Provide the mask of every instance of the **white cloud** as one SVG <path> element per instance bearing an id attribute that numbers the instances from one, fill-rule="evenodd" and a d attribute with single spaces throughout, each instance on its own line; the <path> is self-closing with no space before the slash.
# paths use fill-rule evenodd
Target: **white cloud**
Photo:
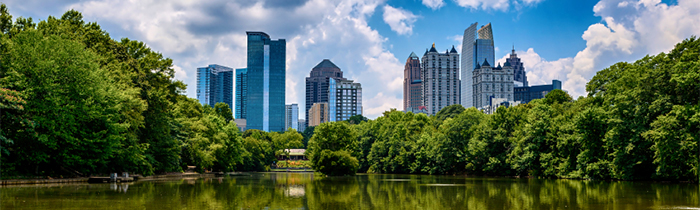
<path id="1" fill-rule="evenodd" d="M 112 26 L 117 28 L 104 27 L 108 31 L 119 31 L 127 37 L 145 42 L 153 49 L 173 59 L 176 78 L 188 84 L 187 96 L 194 97 L 196 87 L 196 68 L 210 64 L 218 64 L 240 69 L 246 66 L 246 50 L 247 44 L 245 31 L 263 31 L 268 33 L 272 39 L 287 39 L 286 103 L 296 103 L 305 108 L 305 79 L 312 67 L 325 58 L 330 59 L 343 70 L 346 78 L 351 78 L 362 84 L 365 115 L 372 118 L 379 116 L 384 110 L 400 107 L 402 94 L 401 90 L 402 66 L 398 59 L 384 47 L 388 40 L 368 25 L 368 20 L 384 2 L 383 0 L 329 0 L 277 1 L 273 3 L 269 1 L 216 1 L 196 2 L 181 0 L 161 2 L 139 1 L 98 0 L 79 2 L 65 7 L 64 9 L 74 8 L 82 12 L 87 21 L 95 21 L 104 26 Z M 392 29 L 401 34 L 411 34 L 413 24 L 418 17 L 407 11 L 390 7 L 384 9 L 384 19 L 393 24 Z M 299 115 L 304 116 L 303 108 Z"/>
<path id="2" fill-rule="evenodd" d="M 534 5 L 545 0 L 454 0 L 459 6 L 471 9 L 496 10 L 507 11 L 511 5 L 515 5 L 517 9 L 523 5 L 526 6 L 530 6 Z"/>
<path id="3" fill-rule="evenodd" d="M 443 0 L 422 0 L 422 4 L 434 10 L 436 10 L 444 6 L 445 4 Z"/>
<path id="4" fill-rule="evenodd" d="M 418 17 L 409 11 L 398 8 L 396 8 L 386 5 L 382 8 L 384 9 L 383 18 L 384 22 L 390 26 L 391 30 L 396 32 L 401 35 L 408 35 L 412 34 L 413 25 Z"/>

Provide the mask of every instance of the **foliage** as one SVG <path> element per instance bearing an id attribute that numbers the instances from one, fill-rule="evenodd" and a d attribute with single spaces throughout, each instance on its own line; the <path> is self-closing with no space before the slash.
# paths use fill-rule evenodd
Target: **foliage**
<path id="1" fill-rule="evenodd" d="M 351 154 L 355 147 L 355 139 L 357 135 L 353 128 L 346 122 L 331 122 L 324 123 L 316 127 L 314 135 L 309 142 L 309 146 L 306 152 L 307 157 L 311 160 L 313 169 L 323 174 L 333 176 L 354 175 L 359 165 L 357 158 L 352 156 Z"/>

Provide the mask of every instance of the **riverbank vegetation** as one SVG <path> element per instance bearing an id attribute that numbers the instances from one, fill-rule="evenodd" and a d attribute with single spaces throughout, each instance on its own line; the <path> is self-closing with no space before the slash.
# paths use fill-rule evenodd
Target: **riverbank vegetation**
<path id="1" fill-rule="evenodd" d="M 351 126 L 357 134 L 356 147 L 352 154 L 359 160 L 359 172 L 383 173 L 448 174 L 464 174 L 498 176 L 526 176 L 562 178 L 642 180 L 698 180 L 698 166 L 700 130 L 700 40 L 693 37 L 678 44 L 670 52 L 646 57 L 632 63 L 621 62 L 599 71 L 587 85 L 588 95 L 574 100 L 565 91 L 553 90 L 545 98 L 508 108 L 500 107 L 495 114 L 487 115 L 473 108 L 465 109 L 460 105 L 447 106 L 434 116 L 389 110 L 377 119 Z"/>

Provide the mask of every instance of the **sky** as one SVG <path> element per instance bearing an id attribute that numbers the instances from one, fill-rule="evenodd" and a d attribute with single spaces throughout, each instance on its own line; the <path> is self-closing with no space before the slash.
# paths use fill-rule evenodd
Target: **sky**
<path id="1" fill-rule="evenodd" d="M 329 59 L 340 67 L 346 77 L 362 84 L 364 116 L 375 118 L 391 108 L 402 109 L 403 66 L 412 51 L 421 56 L 433 43 L 440 52 L 455 46 L 461 54 L 461 39 L 465 29 L 472 23 L 492 24 L 497 60 L 503 63 L 513 48 L 523 62 L 530 85 L 550 84 L 555 78 L 562 81 L 564 90 L 575 98 L 586 95 L 585 84 L 599 71 L 617 62 L 632 62 L 648 55 L 671 51 L 675 44 L 691 36 L 700 34 L 700 0 L 495 0 L 221 0 L 205 1 L 183 0 L 94 0 L 78 1 L 0 0 L 14 17 L 31 17 L 37 22 L 52 16 L 59 17 L 66 11 L 74 9 L 82 13 L 86 21 L 99 23 L 116 41 L 125 37 L 142 41 L 154 50 L 174 60 L 175 77 L 188 85 L 186 95 L 196 99 L 196 68 L 214 64 L 237 68 L 246 68 L 246 31 L 264 31 L 274 39 L 287 39 L 286 104 L 296 103 L 305 108 L 305 79 L 314 66 L 324 59 Z"/>

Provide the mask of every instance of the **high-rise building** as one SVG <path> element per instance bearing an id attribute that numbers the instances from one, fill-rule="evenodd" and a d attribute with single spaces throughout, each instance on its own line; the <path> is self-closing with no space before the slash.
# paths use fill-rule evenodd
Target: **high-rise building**
<path id="1" fill-rule="evenodd" d="M 247 36 L 247 100 L 246 109 L 247 129 L 256 129 L 266 131 L 284 131 L 285 123 L 284 119 L 285 115 L 286 49 L 286 39 L 271 40 L 269 35 L 263 32 L 246 32 Z"/>
<path id="2" fill-rule="evenodd" d="M 318 103 L 314 103 L 310 109 L 309 110 L 308 126 L 317 126 L 321 124 L 322 123 L 329 122 L 329 107 L 327 102 L 320 102 Z"/>
<path id="3" fill-rule="evenodd" d="M 422 104 L 422 97 L 421 86 L 422 82 L 421 77 L 421 72 L 420 59 L 413 51 L 406 61 L 404 71 L 404 79 L 403 83 L 404 87 L 403 92 L 403 107 L 404 111 L 418 109 Z"/>
<path id="4" fill-rule="evenodd" d="M 306 77 L 305 106 L 304 113 L 305 111 L 305 117 L 310 124 L 309 111 L 314 103 L 326 102 L 327 104 L 329 101 L 328 89 L 329 87 L 329 78 L 338 79 L 343 79 L 343 73 L 340 68 L 333 63 L 329 59 L 324 59 L 317 65 L 311 70 L 309 77 Z"/>
<path id="5" fill-rule="evenodd" d="M 300 132 L 304 132 L 306 129 L 306 120 L 304 119 L 299 119 L 298 125 L 299 129 L 298 131 Z"/>
<path id="6" fill-rule="evenodd" d="M 502 68 L 500 64 L 496 67 L 492 67 L 486 59 L 485 59 L 481 65 L 477 65 L 473 72 L 473 87 L 475 94 L 475 107 L 480 108 L 487 106 L 493 106 L 491 98 L 501 98 L 505 101 L 513 101 L 514 98 L 513 93 L 513 69 L 509 62 L 506 62 Z"/>
<path id="7" fill-rule="evenodd" d="M 362 107 L 362 89 L 360 83 L 355 83 L 351 80 L 329 78 L 329 104 L 328 102 L 329 109 L 329 121 L 332 122 L 348 120 L 351 116 L 358 115 L 362 115 L 363 108 Z"/>
<path id="8" fill-rule="evenodd" d="M 514 100 L 523 103 L 528 103 L 535 99 L 539 99 L 544 98 L 547 94 L 553 90 L 557 89 L 561 89 L 561 81 L 557 80 L 552 80 L 552 84 L 544 85 L 531 86 L 515 87 L 514 90 Z"/>
<path id="9" fill-rule="evenodd" d="M 247 99 L 247 68 L 241 68 L 236 70 L 236 91 L 235 98 L 236 102 L 235 109 L 235 119 L 246 119 Z"/>
<path id="10" fill-rule="evenodd" d="M 461 82 L 461 99 L 460 103 L 466 108 L 476 106 L 476 102 L 477 97 L 474 89 L 473 78 L 473 72 L 479 64 L 485 60 L 491 64 L 495 64 L 495 52 L 492 28 L 490 23 L 481 27 L 480 29 L 476 29 L 478 23 L 474 23 L 464 31 L 462 46 L 462 52 L 463 56 L 461 60 L 462 61 Z"/>
<path id="11" fill-rule="evenodd" d="M 421 60 L 423 78 L 422 82 L 423 104 L 427 109 L 428 115 L 434 115 L 444 107 L 454 104 L 459 104 L 460 100 L 459 89 L 460 82 L 459 75 L 459 55 L 453 45 L 452 49 L 443 53 L 438 53 L 434 44 L 430 49 L 426 51 Z"/>
<path id="12" fill-rule="evenodd" d="M 298 108 L 298 104 L 290 104 L 285 106 L 285 125 L 286 129 L 292 128 L 298 131 L 299 129 L 299 125 L 298 127 L 299 121 L 298 115 L 299 111 Z"/>
<path id="13" fill-rule="evenodd" d="M 226 103 L 233 111 L 233 69 L 228 67 L 214 64 L 205 67 L 197 68 L 197 98 L 201 104 L 207 104 L 213 107 L 216 103 L 221 102 Z"/>
<path id="14" fill-rule="evenodd" d="M 512 52 L 509 58 L 506 58 L 506 62 L 510 63 L 513 68 L 514 72 L 514 83 L 516 87 L 524 87 L 529 86 L 527 79 L 526 73 L 524 69 L 524 64 L 522 63 L 520 58 L 518 58 L 513 46 Z M 528 102 L 523 102 L 526 103 Z"/>

